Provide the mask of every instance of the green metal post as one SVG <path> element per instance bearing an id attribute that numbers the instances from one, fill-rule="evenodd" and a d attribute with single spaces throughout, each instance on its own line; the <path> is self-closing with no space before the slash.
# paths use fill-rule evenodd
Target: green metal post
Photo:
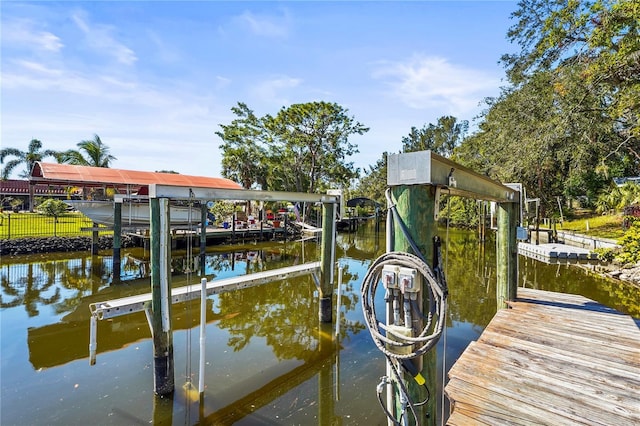
<path id="1" fill-rule="evenodd" d="M 200 272 L 201 276 L 204 276 L 206 267 L 205 263 L 206 255 L 206 237 L 207 218 L 208 208 L 206 203 L 201 203 L 201 216 L 200 239 L 200 256 L 199 254 L 200 262 Z"/>
<path id="2" fill-rule="evenodd" d="M 113 283 L 120 283 L 121 267 L 121 236 L 122 230 L 121 226 L 122 210 L 122 202 L 117 200 L 114 204 L 114 218 L 113 241 Z"/>
<path id="3" fill-rule="evenodd" d="M 206 203 L 201 203 L 201 216 L 200 239 L 200 254 L 203 255 L 206 251 L 206 233 L 207 217 L 208 209 Z"/>
<path id="4" fill-rule="evenodd" d="M 159 395 L 171 395 L 174 390 L 174 363 L 171 322 L 171 303 L 170 299 L 171 277 L 170 265 L 171 251 L 169 221 L 169 206 L 167 198 L 151 198 L 150 202 L 151 228 L 151 279 L 152 293 L 151 318 L 154 349 L 154 392 Z"/>
<path id="5" fill-rule="evenodd" d="M 436 187 L 429 185 L 406 185 L 391 187 L 391 191 L 398 212 L 405 224 L 411 237 L 424 257 L 430 262 L 433 257 L 433 238 L 435 234 L 437 224 L 434 217 L 436 198 Z M 435 349 L 422 356 L 422 367 L 421 374 L 425 379 L 426 385 L 431 391 L 431 397 L 425 405 L 415 407 L 419 418 L 419 425 L 436 425 L 436 406 L 437 400 L 435 391 L 437 387 L 436 383 L 437 357 Z M 423 387 L 418 385 L 410 375 L 405 375 L 408 389 L 413 401 L 423 401 L 427 396 L 426 391 Z M 393 251 L 411 252 L 413 251 L 400 229 L 396 225 Z M 422 306 L 429 306 L 429 295 L 427 291 L 422 291 Z"/>
<path id="6" fill-rule="evenodd" d="M 497 223 L 498 227 L 496 241 L 497 281 L 496 291 L 497 301 L 497 309 L 507 308 L 507 302 L 515 300 L 517 291 L 517 242 L 516 238 L 517 216 L 517 207 L 520 205 L 516 203 L 498 203 L 497 208 Z"/>
<path id="7" fill-rule="evenodd" d="M 95 229 L 92 231 L 92 235 L 91 254 L 96 256 L 99 252 L 99 235 L 97 230 L 95 230 L 99 225 L 93 221 L 92 226 Z"/>
<path id="8" fill-rule="evenodd" d="M 331 323 L 332 319 L 332 304 L 333 282 L 333 275 L 335 259 L 335 231 L 336 227 L 335 216 L 335 209 L 336 205 L 332 203 L 323 203 L 322 212 L 322 230 L 321 253 L 321 278 L 320 276 L 321 287 L 319 296 L 320 300 L 319 316 L 321 322 Z"/>

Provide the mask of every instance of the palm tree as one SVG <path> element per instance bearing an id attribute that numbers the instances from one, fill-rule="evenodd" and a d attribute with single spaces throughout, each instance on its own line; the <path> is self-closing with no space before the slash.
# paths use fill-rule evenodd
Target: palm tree
<path id="1" fill-rule="evenodd" d="M 27 152 L 14 148 L 5 148 L 0 151 L 0 164 L 4 164 L 5 157 L 12 156 L 17 158 L 8 161 L 2 170 L 2 179 L 6 180 L 15 168 L 21 164 L 24 163 L 27 169 L 19 175 L 22 178 L 28 178 L 35 162 L 39 161 L 48 156 L 52 156 L 58 158 L 60 152 L 52 150 L 42 150 L 42 142 L 36 139 L 32 139 L 29 144 Z"/>
<path id="2" fill-rule="evenodd" d="M 109 147 L 102 142 L 99 136 L 96 133 L 93 140 L 83 140 L 77 144 L 79 150 L 69 150 L 63 153 L 61 157 L 61 162 L 76 165 L 99 167 L 108 168 L 112 160 L 117 160 L 114 156 L 109 153 Z"/>

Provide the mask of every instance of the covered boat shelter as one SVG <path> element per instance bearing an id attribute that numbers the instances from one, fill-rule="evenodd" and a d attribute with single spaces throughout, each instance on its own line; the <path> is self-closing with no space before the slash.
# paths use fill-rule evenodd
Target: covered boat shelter
<path id="1" fill-rule="evenodd" d="M 30 205 L 33 205 L 33 196 L 36 185 L 45 183 L 51 185 L 58 185 L 83 188 L 83 198 L 87 197 L 85 189 L 90 188 L 102 188 L 105 193 L 107 189 L 113 189 L 115 193 L 114 200 L 114 256 L 114 268 L 119 269 L 119 255 L 121 243 L 120 239 L 121 235 L 122 203 L 124 198 L 139 196 L 147 197 L 149 193 L 149 185 L 157 184 L 175 186 L 241 190 L 242 186 L 231 180 L 219 177 L 207 177 L 168 173 L 85 166 L 43 162 L 36 162 L 31 171 L 29 178 Z M 98 253 L 98 231 L 105 228 L 99 228 L 94 223 L 93 234 L 92 253 Z"/>
<path id="2" fill-rule="evenodd" d="M 30 174 L 29 179 L 31 186 L 42 183 L 83 187 L 89 187 L 114 188 L 117 193 L 130 195 L 134 193 L 141 194 L 148 194 L 148 188 L 150 184 L 157 184 L 179 186 L 208 187 L 222 189 L 243 189 L 240 185 L 233 181 L 225 178 L 195 176 L 172 173 L 152 172 L 86 166 L 41 162 L 36 162 Z"/>

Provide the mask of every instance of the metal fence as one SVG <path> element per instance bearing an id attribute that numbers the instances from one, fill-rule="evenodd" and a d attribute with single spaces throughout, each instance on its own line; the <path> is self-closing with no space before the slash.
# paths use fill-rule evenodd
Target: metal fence
<path id="1" fill-rule="evenodd" d="M 85 216 L 77 212 L 70 212 L 57 217 L 48 216 L 36 213 L 18 213 L 2 212 L 0 215 L 0 239 L 10 239 L 28 237 L 74 236 L 84 236 L 91 235 L 91 228 L 93 224 L 91 220 Z"/>

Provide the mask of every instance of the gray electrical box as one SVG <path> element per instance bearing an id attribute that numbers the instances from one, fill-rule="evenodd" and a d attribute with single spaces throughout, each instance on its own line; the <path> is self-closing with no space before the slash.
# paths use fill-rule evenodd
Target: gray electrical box
<path id="1" fill-rule="evenodd" d="M 431 151 L 420 151 L 400 154 L 389 154 L 387 157 L 387 185 L 391 186 L 406 185 L 431 184 Z"/>

